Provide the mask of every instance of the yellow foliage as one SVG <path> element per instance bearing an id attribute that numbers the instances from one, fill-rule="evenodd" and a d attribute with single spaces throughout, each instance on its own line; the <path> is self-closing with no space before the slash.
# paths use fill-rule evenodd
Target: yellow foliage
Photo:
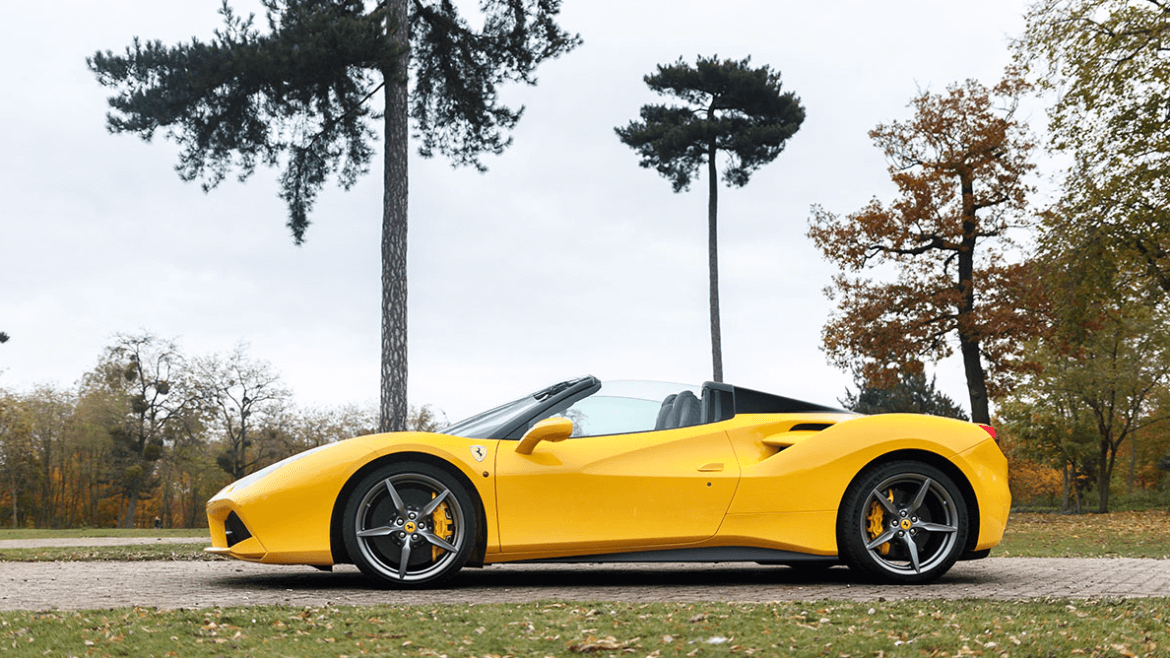
<path id="1" fill-rule="evenodd" d="M 1009 453 L 1009 485 L 1011 490 L 1013 505 L 1028 505 L 1061 497 L 1063 489 L 1063 480 L 1061 471 L 1036 461 L 1020 457 Z"/>

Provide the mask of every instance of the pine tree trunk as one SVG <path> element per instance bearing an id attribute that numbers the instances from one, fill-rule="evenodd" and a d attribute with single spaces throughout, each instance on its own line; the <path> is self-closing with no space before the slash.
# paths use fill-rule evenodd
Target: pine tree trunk
<path id="1" fill-rule="evenodd" d="M 408 122 L 407 69 L 409 49 L 409 32 L 406 0 L 389 0 L 390 14 L 388 38 L 400 51 L 394 70 L 384 71 L 385 89 L 384 212 L 382 238 L 382 300 L 380 432 L 405 430 L 407 403 L 407 239 L 408 217 Z"/>
<path id="2" fill-rule="evenodd" d="M 713 382 L 723 382 L 723 371 L 718 281 L 717 213 L 718 197 L 718 183 L 715 157 L 716 146 L 713 135 L 708 144 L 708 162 L 709 196 L 708 212 L 709 226 L 709 270 L 710 292 L 710 319 L 713 367 Z M 709 121 L 712 117 L 714 111 L 709 111 Z"/>

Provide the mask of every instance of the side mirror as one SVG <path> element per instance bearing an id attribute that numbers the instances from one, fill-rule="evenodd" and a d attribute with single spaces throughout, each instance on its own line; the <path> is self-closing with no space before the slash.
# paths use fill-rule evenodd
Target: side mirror
<path id="1" fill-rule="evenodd" d="M 538 443 L 542 441 L 559 442 L 569 438 L 573 431 L 573 422 L 567 418 L 561 417 L 551 417 L 538 422 L 525 433 L 515 450 L 516 454 L 530 455 Z"/>

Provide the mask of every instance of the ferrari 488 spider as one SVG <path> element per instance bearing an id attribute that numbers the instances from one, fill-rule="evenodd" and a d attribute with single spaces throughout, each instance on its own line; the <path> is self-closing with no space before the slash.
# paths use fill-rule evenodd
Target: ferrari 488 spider
<path id="1" fill-rule="evenodd" d="M 944 418 L 905 414 L 866 416 L 720 383 L 692 387 L 633 381 L 605 382 L 588 376 L 556 384 L 433 433 L 407 432 L 364 436 L 308 450 L 228 485 L 207 503 L 213 553 L 264 563 L 328 566 L 351 562 L 382 584 L 397 587 L 434 586 L 465 567 L 504 562 L 751 561 L 768 564 L 822 566 L 840 563 L 884 581 L 911 583 L 937 579 L 958 560 L 984 557 L 1002 538 L 1010 504 L 1006 461 L 989 427 Z"/>

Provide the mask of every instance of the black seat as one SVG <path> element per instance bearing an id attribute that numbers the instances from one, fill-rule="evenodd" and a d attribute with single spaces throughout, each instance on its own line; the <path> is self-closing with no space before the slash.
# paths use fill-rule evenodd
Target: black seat
<path id="1" fill-rule="evenodd" d="M 676 427 L 687 427 L 700 424 L 701 420 L 701 405 L 699 399 L 690 391 L 683 391 L 678 394 L 673 406 L 679 410 L 678 421 Z"/>
<path id="2" fill-rule="evenodd" d="M 658 413 L 654 430 L 657 430 L 667 429 L 666 425 L 667 419 L 672 409 L 673 403 L 677 396 L 676 394 L 669 394 L 664 400 Z"/>
<path id="3" fill-rule="evenodd" d="M 691 391 L 684 391 L 668 396 L 663 402 L 656 421 L 655 430 L 672 429 L 697 425 L 701 423 L 701 405 L 699 400 Z"/>

